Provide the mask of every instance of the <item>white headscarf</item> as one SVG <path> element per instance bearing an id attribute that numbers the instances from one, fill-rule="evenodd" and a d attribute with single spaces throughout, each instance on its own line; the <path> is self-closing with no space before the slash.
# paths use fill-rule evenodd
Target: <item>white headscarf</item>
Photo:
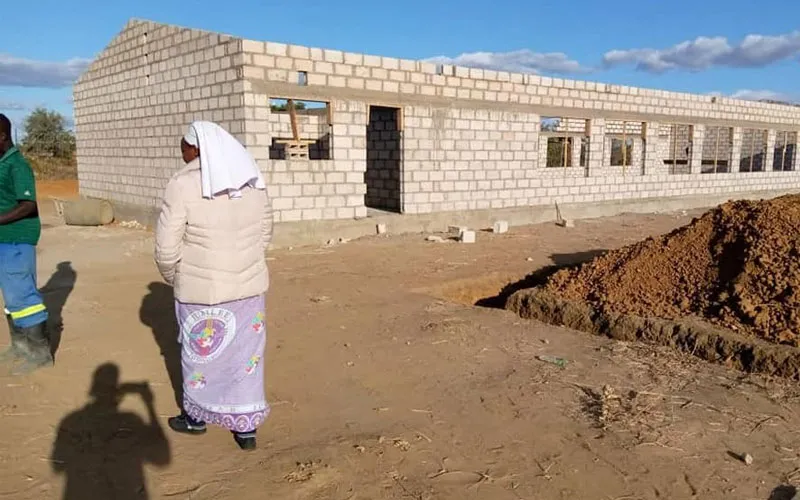
<path id="1" fill-rule="evenodd" d="M 254 188 L 263 190 L 266 186 L 258 165 L 252 156 L 238 140 L 216 123 L 205 121 L 194 121 L 183 139 L 189 144 L 199 148 L 200 152 L 201 180 L 202 196 L 211 200 L 215 195 L 227 193 L 231 199 L 241 197 L 240 189 L 248 185 Z"/>

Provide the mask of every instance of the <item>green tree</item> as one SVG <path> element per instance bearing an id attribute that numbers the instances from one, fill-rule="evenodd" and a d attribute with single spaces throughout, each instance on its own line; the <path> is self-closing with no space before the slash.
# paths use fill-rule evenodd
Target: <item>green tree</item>
<path id="1" fill-rule="evenodd" d="M 45 109 L 40 107 L 34 110 L 26 119 L 24 124 L 25 136 L 21 144 L 23 151 L 31 155 L 69 159 L 73 157 L 76 147 L 74 134 L 66 126 L 66 118 L 58 112 Z"/>
<path id="2" fill-rule="evenodd" d="M 277 104 L 275 103 L 271 104 L 271 111 L 276 112 L 286 112 L 288 109 L 288 103 L 283 103 Z M 306 110 L 306 103 L 302 102 L 295 101 L 294 105 L 296 110 Z"/>

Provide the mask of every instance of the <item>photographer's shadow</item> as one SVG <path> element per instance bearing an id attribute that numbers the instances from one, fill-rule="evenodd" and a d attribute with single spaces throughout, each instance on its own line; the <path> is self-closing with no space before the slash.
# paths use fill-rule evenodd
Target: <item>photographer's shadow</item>
<path id="1" fill-rule="evenodd" d="M 165 467 L 171 460 L 170 446 L 154 410 L 153 395 L 147 383 L 119 384 L 119 368 L 114 364 L 108 363 L 96 368 L 90 391 L 90 401 L 83 407 L 66 416 L 59 425 L 51 457 L 52 466 L 55 472 L 66 476 L 63 500 L 103 499 L 135 499 L 140 500 L 149 498 L 144 475 L 144 463 Z M 124 397 L 131 394 L 139 395 L 147 406 L 147 423 L 137 413 L 120 411 L 119 405 Z"/>

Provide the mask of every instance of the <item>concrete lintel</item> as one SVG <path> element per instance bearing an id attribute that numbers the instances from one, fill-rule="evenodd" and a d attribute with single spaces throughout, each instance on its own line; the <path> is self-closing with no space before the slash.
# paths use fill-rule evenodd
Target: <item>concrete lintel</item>
<path id="1" fill-rule="evenodd" d="M 334 87 L 312 86 L 301 86 L 284 82 L 277 82 L 264 80 L 248 79 L 254 93 L 266 94 L 273 98 L 289 98 L 327 102 L 332 100 L 359 101 L 371 104 L 395 107 L 408 105 L 429 106 L 443 108 L 459 108 L 529 113 L 544 116 L 558 116 L 589 119 L 600 118 L 629 121 L 670 123 L 755 128 L 778 128 L 779 125 L 766 122 L 738 121 L 722 120 L 710 118 L 625 112 L 620 111 L 557 107 L 509 102 L 483 101 L 438 96 L 398 93 Z"/>

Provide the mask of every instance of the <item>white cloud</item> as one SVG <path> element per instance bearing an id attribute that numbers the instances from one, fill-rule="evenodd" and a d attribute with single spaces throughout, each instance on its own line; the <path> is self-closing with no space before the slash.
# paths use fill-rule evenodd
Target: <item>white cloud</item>
<path id="1" fill-rule="evenodd" d="M 539 53 L 526 49 L 507 52 L 479 52 L 465 53 L 453 58 L 441 56 L 428 59 L 428 62 L 443 64 L 452 64 L 461 66 L 502 71 L 529 73 L 537 73 L 542 72 L 560 74 L 568 74 L 585 73 L 591 70 L 584 67 L 578 62 L 569 58 L 566 54 L 558 52 L 546 53 Z"/>
<path id="2" fill-rule="evenodd" d="M 797 101 L 796 97 L 786 93 L 760 89 L 762 90 L 741 89 L 731 94 L 730 97 L 738 99 L 751 100 L 767 100 L 787 102 L 793 103 Z"/>
<path id="3" fill-rule="evenodd" d="M 52 62 L 18 58 L 5 54 L 0 54 L 0 86 L 30 87 L 45 88 L 59 88 L 69 86 L 76 80 L 88 66 L 90 61 L 86 59 L 76 58 L 61 62 Z"/>
<path id="4" fill-rule="evenodd" d="M 20 102 L 4 100 L 0 100 L 0 112 L 5 111 L 20 111 L 28 109 L 28 106 Z"/>
<path id="5" fill-rule="evenodd" d="M 800 103 L 798 96 L 794 94 L 763 89 L 740 89 L 728 94 L 717 91 L 709 92 L 708 95 L 722 97 L 728 97 L 738 99 L 756 101 L 776 101 L 794 104 Z"/>
<path id="6" fill-rule="evenodd" d="M 627 64 L 634 64 L 638 70 L 660 73 L 675 69 L 695 71 L 706 69 L 716 66 L 753 68 L 766 66 L 779 61 L 800 55 L 800 30 L 781 35 L 771 36 L 752 34 L 747 36 L 738 44 L 733 45 L 724 37 L 699 37 L 693 40 L 685 41 L 665 49 L 646 48 L 623 50 L 612 50 L 604 54 L 603 62 L 606 67 L 610 67 Z"/>

